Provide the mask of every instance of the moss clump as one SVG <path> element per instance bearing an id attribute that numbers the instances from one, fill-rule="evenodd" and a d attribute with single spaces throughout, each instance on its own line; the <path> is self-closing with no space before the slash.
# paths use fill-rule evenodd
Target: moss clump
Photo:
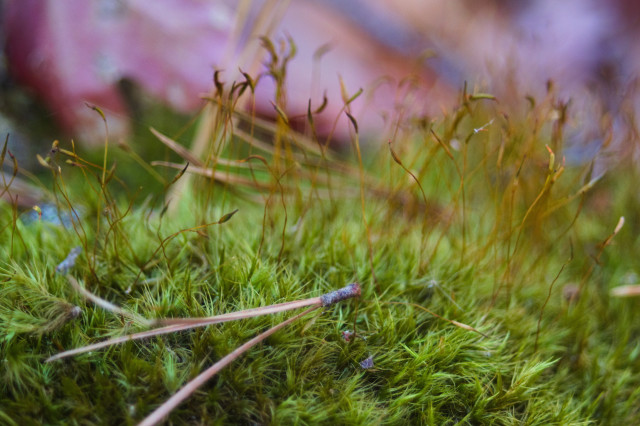
<path id="1" fill-rule="evenodd" d="M 290 313 L 221 324 L 118 346 L 51 363 L 42 362 L 58 352 L 143 328 L 136 320 L 104 310 L 81 297 L 55 268 L 76 245 L 84 249 L 70 273 L 95 294 L 141 317 L 202 317 L 320 295 L 356 280 L 363 284 L 362 298 L 333 307 L 282 330 L 232 364 L 178 407 L 168 418 L 172 423 L 381 424 L 576 424 L 589 423 L 630 424 L 640 422 L 640 323 L 635 317 L 636 300 L 610 297 L 612 287 L 637 281 L 635 254 L 639 206 L 634 190 L 638 169 L 623 161 L 596 184 L 589 164 L 567 166 L 560 160 L 563 148 L 552 97 L 518 119 L 506 120 L 500 108 L 463 93 L 460 108 L 436 123 L 422 117 L 404 123 L 389 150 L 339 160 L 289 129 L 284 116 L 271 126 L 241 114 L 239 119 L 270 132 L 275 144 L 256 155 L 256 142 L 229 126 L 236 113 L 216 115 L 217 138 L 203 164 L 190 164 L 193 176 L 182 195 L 173 194 L 171 209 L 164 197 L 187 176 L 167 181 L 154 198 L 138 205 L 117 191 L 117 172 L 104 171 L 67 150 L 51 157 L 53 194 L 60 212 L 72 221 L 70 226 L 26 219 L 27 214 L 5 203 L 0 212 L 0 331 L 0 419 L 6 424 L 73 423 L 121 424 L 138 422 L 202 370 Z M 627 216 L 627 226 L 613 233 L 621 215 Z M 370 356 L 374 365 L 360 365 Z M 74 167 L 60 160 L 71 157 Z"/>

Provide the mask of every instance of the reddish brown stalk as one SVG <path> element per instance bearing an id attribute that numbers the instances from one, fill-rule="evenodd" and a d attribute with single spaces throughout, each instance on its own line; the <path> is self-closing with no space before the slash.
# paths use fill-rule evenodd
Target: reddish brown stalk
<path id="1" fill-rule="evenodd" d="M 541 309 L 537 325 L 536 337 L 534 347 L 534 352 L 537 352 L 540 330 L 541 332 L 541 323 L 544 311 L 547 305 L 551 298 L 554 286 L 557 281 L 565 268 L 573 259 L 573 246 L 571 244 L 570 257 L 562 266 L 554 279 L 549 287 L 548 295 Z"/>
<path id="2" fill-rule="evenodd" d="M 237 213 L 238 209 L 237 209 L 224 215 L 217 221 L 196 226 L 178 231 L 161 240 L 160 245 L 156 249 L 152 255 L 143 265 L 137 275 L 135 280 L 129 287 L 126 291 L 127 295 L 132 291 L 133 287 L 137 284 L 138 280 L 146 267 L 162 249 L 164 253 L 165 244 L 182 233 L 189 232 L 197 231 L 204 228 L 215 225 L 220 225 L 228 221 Z"/>
<path id="3" fill-rule="evenodd" d="M 611 243 L 613 239 L 620 231 L 624 225 L 625 221 L 624 216 L 621 216 L 614 230 L 604 241 L 599 244 L 599 251 L 594 258 L 594 262 L 584 274 L 580 283 L 579 290 L 577 294 L 581 294 L 584 289 L 584 287 L 591 276 L 594 270 L 596 265 L 600 264 L 600 259 L 606 247 Z M 576 294 L 572 299 L 578 296 Z"/>

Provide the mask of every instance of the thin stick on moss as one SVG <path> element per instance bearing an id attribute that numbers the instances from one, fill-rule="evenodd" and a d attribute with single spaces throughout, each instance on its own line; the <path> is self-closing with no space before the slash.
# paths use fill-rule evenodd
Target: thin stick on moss
<path id="1" fill-rule="evenodd" d="M 321 302 L 321 296 L 308 299 L 277 304 L 264 307 L 249 309 L 231 313 L 211 317 L 199 318 L 161 318 L 153 321 L 153 325 L 164 326 L 187 325 L 187 324 L 194 325 L 204 323 L 210 324 L 214 323 L 238 320 L 296 309 L 309 306 L 318 306 Z"/>
<path id="2" fill-rule="evenodd" d="M 153 321 L 145 320 L 149 325 L 164 325 L 164 327 L 114 338 L 60 353 L 49 358 L 44 362 L 49 362 L 126 342 L 185 330 L 225 322 L 266 315 L 309 306 L 318 307 L 325 307 L 346 299 L 360 296 L 361 291 L 359 283 L 352 283 L 347 286 L 321 296 L 298 301 L 289 302 L 258 308 L 251 309 L 205 318 L 159 319 Z"/>
<path id="3" fill-rule="evenodd" d="M 248 341 L 221 359 L 188 383 L 141 422 L 138 426 L 144 426 L 155 425 L 162 421 L 171 411 L 211 378 L 225 367 L 254 346 L 260 343 L 268 337 L 284 327 L 313 311 L 319 308 L 322 305 L 316 305 L 282 322 Z"/>

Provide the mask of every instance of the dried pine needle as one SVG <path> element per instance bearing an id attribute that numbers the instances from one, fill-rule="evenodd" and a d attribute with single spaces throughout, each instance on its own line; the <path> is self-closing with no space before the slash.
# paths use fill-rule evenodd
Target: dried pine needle
<path id="1" fill-rule="evenodd" d="M 359 283 L 353 283 L 341 289 L 336 290 L 319 297 L 309 298 L 304 300 L 289 302 L 263 307 L 250 309 L 211 317 L 203 318 L 163 319 L 150 320 L 134 316 L 137 320 L 146 325 L 153 326 L 162 325 L 163 327 L 110 339 L 100 342 L 60 353 L 50 357 L 44 362 L 49 362 L 126 342 L 185 330 L 225 322 L 238 320 L 297 309 L 308 306 L 319 307 L 326 307 L 343 300 L 359 296 L 361 291 Z M 98 305 L 106 309 L 123 315 L 132 316 L 132 314 L 90 293 L 78 285 L 74 278 L 68 277 L 74 288 Z"/>
<path id="2" fill-rule="evenodd" d="M 188 383 L 146 418 L 138 425 L 142 426 L 146 426 L 158 424 L 177 406 L 211 378 L 225 367 L 254 346 L 260 343 L 265 339 L 279 330 L 300 318 L 319 308 L 321 306 L 313 306 L 303 312 L 282 322 L 248 341 L 221 359 Z"/>

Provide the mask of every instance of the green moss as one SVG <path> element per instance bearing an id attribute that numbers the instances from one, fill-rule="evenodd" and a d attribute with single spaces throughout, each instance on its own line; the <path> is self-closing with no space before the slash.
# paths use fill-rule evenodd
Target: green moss
<path id="1" fill-rule="evenodd" d="M 85 301 L 55 269 L 75 245 L 84 249 L 72 273 L 90 292 L 146 318 L 208 316 L 320 295 L 358 279 L 363 285 L 362 298 L 325 309 L 277 333 L 233 363 L 183 403 L 168 417 L 172 423 L 377 424 L 630 424 L 640 422 L 640 323 L 636 317 L 637 300 L 609 297 L 613 286 L 637 283 L 637 226 L 636 167 L 622 162 L 584 196 L 576 196 L 587 178 L 589 165 L 568 167 L 560 175 L 561 144 L 554 139 L 549 116 L 537 110 L 517 121 L 500 121 L 500 110 L 469 101 L 433 127 L 439 142 L 421 125 L 401 131 L 393 146 L 395 161 L 388 150 L 368 154 L 361 186 L 356 159 L 326 160 L 290 141 L 263 154 L 271 172 L 254 171 L 254 177 L 272 189 L 257 190 L 253 185 L 196 178 L 184 196 L 172 200 L 178 210 L 164 213 L 163 190 L 151 201 L 129 207 L 130 198 L 113 193 L 117 181 L 102 190 L 92 174 L 62 163 L 62 176 L 54 176 L 58 203 L 64 211 L 71 206 L 80 214 L 71 228 L 43 222 L 27 223 L 24 211 L 16 219 L 6 203 L 0 212 L 0 420 L 8 424 L 73 423 L 117 424 L 138 422 L 202 370 L 290 313 L 237 321 L 126 344 L 46 364 L 44 359 L 61 351 L 141 329 L 142 325 Z M 227 158 L 242 159 L 251 149 L 226 146 L 221 151 Z M 604 248 L 601 243 L 610 235 L 622 213 L 628 223 Z M 271 130 L 283 140 L 298 137 L 281 122 Z M 546 143 L 555 148 L 556 160 L 550 171 Z M 576 299 L 565 298 L 567 285 L 581 289 Z M 211 224 L 238 207 L 238 213 L 225 223 Z M 358 336 L 347 343 L 341 333 L 355 328 Z M 458 326 L 418 308 L 416 304 L 463 325 Z M 365 370 L 359 363 L 371 355 L 375 366 Z M 247 171 L 229 172 L 229 176 L 251 177 Z M 483 133 L 472 131 L 493 120 Z M 358 194 L 364 190 L 364 211 Z"/>

